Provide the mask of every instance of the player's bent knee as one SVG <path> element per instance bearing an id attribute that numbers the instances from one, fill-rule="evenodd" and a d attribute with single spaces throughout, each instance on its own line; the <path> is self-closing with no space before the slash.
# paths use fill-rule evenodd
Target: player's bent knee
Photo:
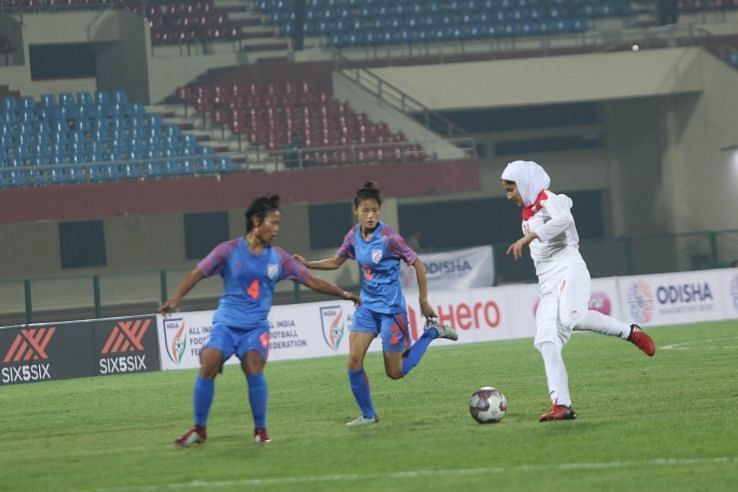
<path id="1" fill-rule="evenodd" d="M 357 370 L 362 368 L 363 366 L 363 358 L 349 355 L 348 360 L 348 365 L 349 369 L 353 370 Z"/>
<path id="2" fill-rule="evenodd" d="M 561 350 L 561 345 L 558 340 L 550 339 L 541 339 L 534 341 L 534 346 L 538 351 L 542 353 L 546 350 L 552 347 L 557 347 Z"/>
<path id="3" fill-rule="evenodd" d="M 208 379 L 215 379 L 218 374 L 220 370 L 220 365 L 207 364 L 209 365 L 202 365 L 200 369 L 200 374 L 203 378 Z"/>
<path id="4" fill-rule="evenodd" d="M 560 312 L 560 323 L 564 326 L 568 327 L 569 329 L 573 329 L 582 323 L 587 313 L 587 308 L 579 309 L 567 312 Z"/>
<path id="5" fill-rule="evenodd" d="M 402 370 L 388 370 L 387 369 L 386 374 L 390 379 L 397 380 L 402 379 L 404 375 L 403 376 Z"/>
<path id="6" fill-rule="evenodd" d="M 266 363 L 266 359 L 262 355 L 255 351 L 248 351 L 245 355 L 242 361 L 242 368 L 244 372 L 248 375 L 253 375 L 262 373 L 265 367 Z"/>

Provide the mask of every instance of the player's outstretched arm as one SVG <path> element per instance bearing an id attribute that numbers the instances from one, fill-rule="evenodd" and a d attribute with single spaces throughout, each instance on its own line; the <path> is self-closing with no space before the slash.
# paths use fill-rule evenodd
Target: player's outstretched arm
<path id="1" fill-rule="evenodd" d="M 517 260 L 522 257 L 522 253 L 523 249 L 531 243 L 534 239 L 538 239 L 538 235 L 534 232 L 532 232 L 521 238 L 507 248 L 506 254 L 512 254 L 515 260 Z"/>
<path id="2" fill-rule="evenodd" d="M 413 263 L 416 273 L 416 277 L 419 294 L 419 302 L 422 314 L 427 318 L 438 318 L 427 298 L 427 279 L 426 268 L 419 258 Z"/>
<path id="3" fill-rule="evenodd" d="M 303 281 L 303 286 L 304 285 L 315 291 L 340 298 L 345 300 L 349 300 L 353 302 L 356 307 L 362 303 L 356 294 L 344 290 L 322 279 L 311 275 L 307 279 Z"/>
<path id="4" fill-rule="evenodd" d="M 178 307 L 184 297 L 204 276 L 197 267 L 196 267 L 183 278 L 174 295 L 169 298 L 159 309 L 160 313 L 165 314 L 169 313 Z"/>
<path id="5" fill-rule="evenodd" d="M 293 255 L 294 260 L 295 259 L 307 267 L 311 269 L 322 270 L 334 270 L 338 268 L 345 262 L 346 258 L 341 256 L 336 256 L 319 260 L 306 260 L 303 256 L 299 255 Z"/>

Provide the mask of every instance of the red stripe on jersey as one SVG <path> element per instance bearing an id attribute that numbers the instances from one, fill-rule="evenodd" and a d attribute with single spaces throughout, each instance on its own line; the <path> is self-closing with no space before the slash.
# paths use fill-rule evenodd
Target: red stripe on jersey
<path id="1" fill-rule="evenodd" d="M 523 220 L 527 220 L 534 216 L 542 207 L 540 203 L 548 197 L 545 190 L 543 190 L 538 195 L 535 202 L 531 205 L 522 209 L 522 214 Z"/>

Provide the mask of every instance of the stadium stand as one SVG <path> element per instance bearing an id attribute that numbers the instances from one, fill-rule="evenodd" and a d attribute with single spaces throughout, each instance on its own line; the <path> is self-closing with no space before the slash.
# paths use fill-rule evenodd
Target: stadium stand
<path id="1" fill-rule="evenodd" d="M 372 122 L 367 114 L 355 112 L 348 103 L 334 100 L 329 83 L 312 82 L 307 80 L 293 80 L 258 83 L 239 80 L 237 71 L 232 74 L 224 74 L 214 81 L 180 87 L 176 94 L 179 100 L 210 116 L 215 124 L 227 126 L 233 134 L 240 135 L 252 144 L 260 146 L 274 155 L 284 155 L 286 167 L 301 167 L 320 164 L 338 164 L 350 162 L 385 162 L 427 159 L 427 154 L 419 144 L 409 142 L 402 132 L 393 133 L 385 122 Z"/>
<path id="2" fill-rule="evenodd" d="M 182 133 L 180 127 L 164 123 L 161 115 L 148 113 L 142 104 L 129 101 L 124 91 L 90 93 L 86 92 L 42 95 L 39 102 L 28 96 L 21 97 L 5 88 L 0 112 L 0 187 L 13 187 L 52 184 L 75 183 L 230 172 L 235 169 L 230 158 L 216 156 L 213 147 L 199 145 L 197 137 Z"/>
<path id="3" fill-rule="evenodd" d="M 2 9 L 9 12 L 21 11 L 32 12 L 37 11 L 58 10 L 111 8 L 114 4 L 120 3 L 120 0 L 6 0 L 2 2 Z"/>
<path id="4" fill-rule="evenodd" d="M 378 45 L 452 41 L 501 37 L 510 37 L 583 32 L 590 28 L 589 19 L 601 17 L 620 17 L 633 15 L 633 10 L 628 0 L 586 0 L 582 1 L 548 0 L 418 0 L 409 1 L 393 0 L 307 0 L 304 27 L 305 35 L 326 37 L 329 46 L 340 48 Z M 283 34 L 289 35 L 294 28 L 294 11 L 290 0 L 259 0 L 258 5 L 280 29 Z"/>
<path id="5" fill-rule="evenodd" d="M 187 0 L 175 2 L 169 1 L 149 1 L 144 3 L 133 0 L 128 0 L 120 4 L 119 8 L 126 8 L 147 18 L 151 26 L 152 44 L 172 44 L 208 41 L 233 40 L 240 38 L 242 34 L 239 26 L 230 19 L 228 12 L 224 9 L 216 7 L 213 0 Z"/>
<path id="6" fill-rule="evenodd" d="M 170 45 L 242 40 L 258 38 L 273 38 L 273 29 L 251 29 L 261 23 L 261 19 L 250 16 L 240 17 L 240 14 L 247 11 L 247 5 L 236 5 L 218 6 L 216 0 L 61 0 L 11 0 L 1 3 L 4 11 L 15 12 L 68 11 L 76 9 L 103 9 L 112 8 L 129 10 L 143 16 L 148 20 L 151 30 L 151 40 L 153 45 Z M 275 40 L 271 42 L 256 44 L 244 44 L 239 48 L 243 51 L 287 49 L 287 42 Z"/>

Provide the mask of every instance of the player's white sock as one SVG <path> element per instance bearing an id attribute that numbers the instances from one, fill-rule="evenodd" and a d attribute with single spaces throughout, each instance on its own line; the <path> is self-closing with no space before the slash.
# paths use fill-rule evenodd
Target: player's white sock
<path id="1" fill-rule="evenodd" d="M 620 321 L 610 316 L 606 315 L 594 310 L 589 310 L 583 319 L 575 327 L 576 330 L 583 330 L 590 331 L 612 336 L 617 336 L 626 340 L 630 333 L 630 326 L 626 323 Z"/>
<path id="2" fill-rule="evenodd" d="M 550 396 L 553 403 L 560 405 L 571 406 L 571 399 L 568 384 L 568 376 L 562 355 L 562 348 L 556 344 L 551 342 L 544 342 L 537 346 L 543 358 Z"/>

